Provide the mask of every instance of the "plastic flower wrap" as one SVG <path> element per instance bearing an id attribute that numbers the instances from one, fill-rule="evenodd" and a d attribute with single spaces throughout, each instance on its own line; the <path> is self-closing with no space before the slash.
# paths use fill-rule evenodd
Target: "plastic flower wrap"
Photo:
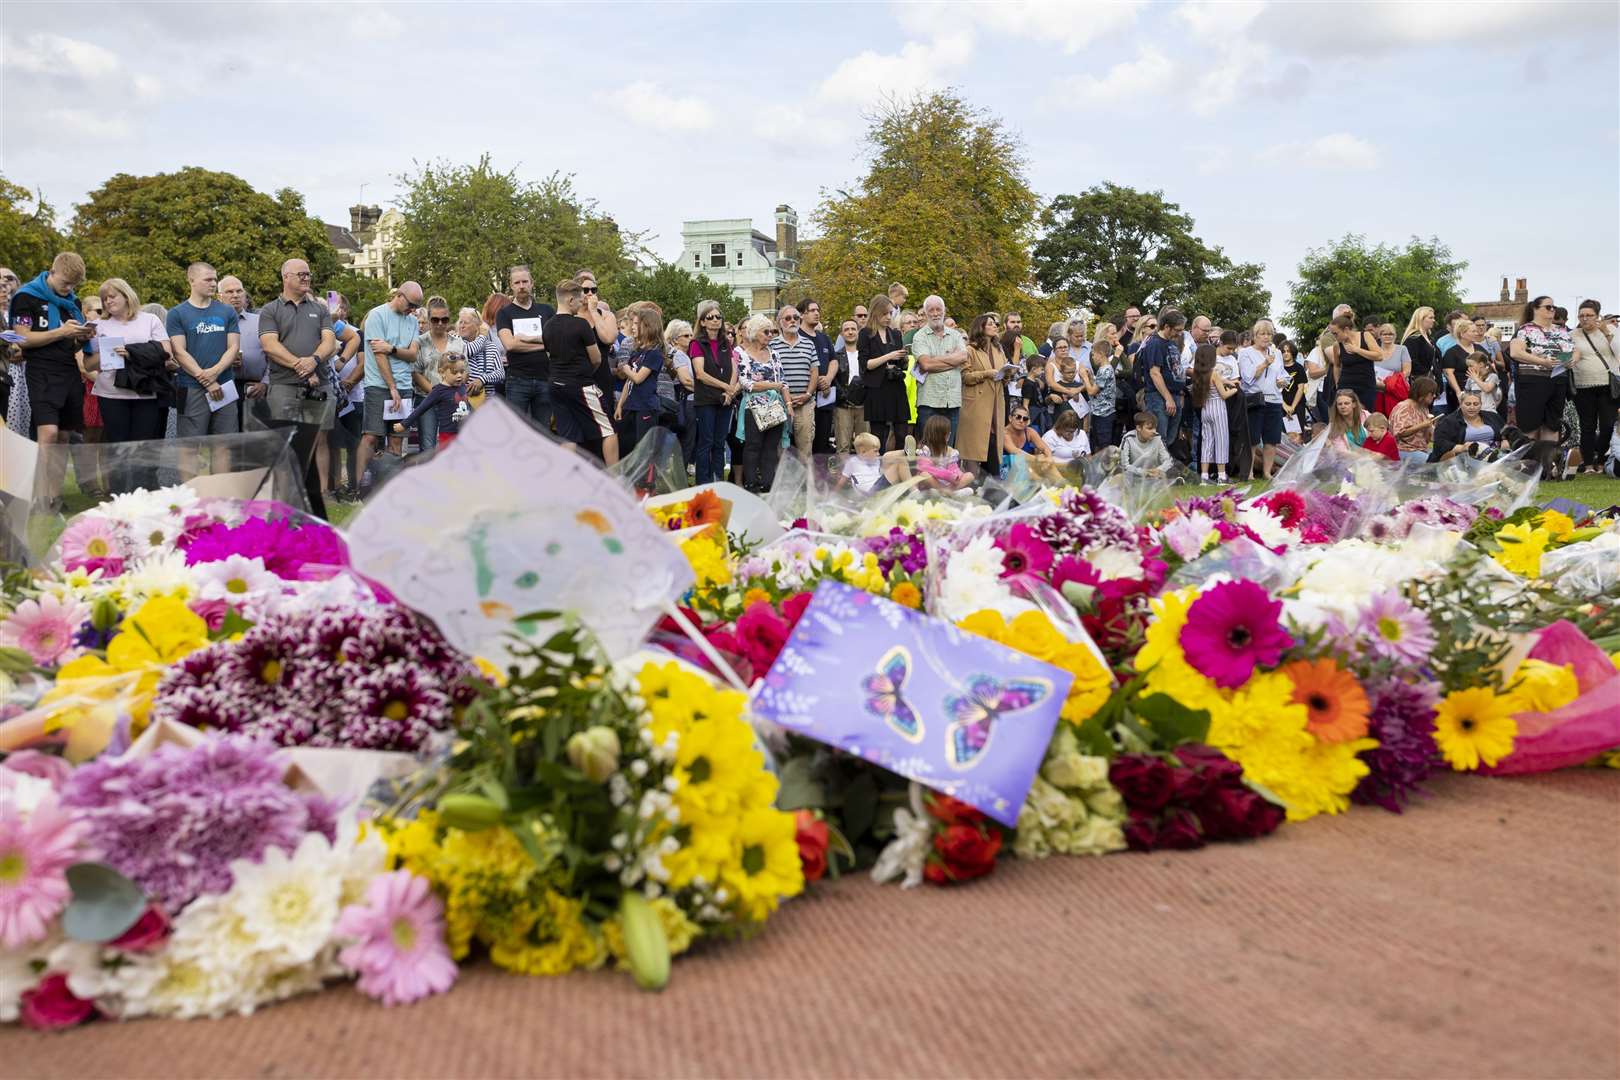
<path id="1" fill-rule="evenodd" d="M 706 678 L 676 663 L 630 665 L 617 673 L 603 668 L 583 630 L 565 628 L 540 646 L 520 645 L 504 686 L 485 688 L 457 726 L 463 743 L 443 767 L 423 774 L 417 800 L 426 808 L 410 819 L 404 804 L 382 821 L 394 863 L 428 879 L 443 898 L 451 952 L 459 960 L 480 944 L 499 967 L 531 974 L 559 974 L 621 958 L 644 986 L 662 986 L 670 957 L 701 935 L 755 927 L 804 886 L 794 817 L 774 808 L 777 784 L 755 740 L 742 694 L 718 689 Z"/>

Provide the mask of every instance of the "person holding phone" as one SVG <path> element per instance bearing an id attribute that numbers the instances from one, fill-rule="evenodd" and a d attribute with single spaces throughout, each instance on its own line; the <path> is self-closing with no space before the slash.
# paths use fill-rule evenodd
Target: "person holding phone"
<path id="1" fill-rule="evenodd" d="M 95 335 L 95 328 L 86 322 L 75 291 L 86 275 L 82 257 L 70 251 L 58 254 L 48 269 L 20 287 L 10 301 L 9 328 L 23 337 L 22 348 L 27 361 L 25 376 L 30 408 L 30 425 L 36 441 L 43 446 L 66 441 L 66 433 L 83 429 L 85 392 L 78 359 L 88 341 Z M 59 507 L 67 456 L 52 454 L 47 458 L 46 508 Z"/>

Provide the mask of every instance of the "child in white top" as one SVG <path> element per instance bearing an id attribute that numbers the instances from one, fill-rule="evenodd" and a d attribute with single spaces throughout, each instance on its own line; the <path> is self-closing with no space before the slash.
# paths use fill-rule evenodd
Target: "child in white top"
<path id="1" fill-rule="evenodd" d="M 874 493 L 883 477 L 883 469 L 880 457 L 880 444 L 876 436 L 869 433 L 862 433 L 855 436 L 853 442 L 855 453 L 844 460 L 839 486 L 852 485 L 863 494 Z"/>

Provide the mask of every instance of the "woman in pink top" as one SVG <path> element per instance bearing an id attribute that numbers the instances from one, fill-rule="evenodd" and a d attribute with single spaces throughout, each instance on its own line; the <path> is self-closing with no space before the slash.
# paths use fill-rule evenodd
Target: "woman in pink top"
<path id="1" fill-rule="evenodd" d="M 142 343 L 157 343 L 172 361 L 171 347 L 161 318 L 141 310 L 137 296 L 124 278 L 109 278 L 100 285 L 99 294 L 104 314 L 96 323 L 95 352 L 86 369 L 94 372 L 93 392 L 102 412 L 106 444 L 164 439 L 168 406 L 151 393 L 140 393 L 117 386 L 118 369 L 124 368 L 130 346 Z M 115 492 L 156 484 L 150 469 L 135 472 L 115 468 L 111 483 Z"/>
<path id="2" fill-rule="evenodd" d="M 1395 437 L 1399 455 L 1402 460 L 1428 461 L 1432 430 L 1439 417 L 1431 415 L 1430 407 L 1438 393 L 1438 383 L 1430 376 L 1416 376 L 1410 385 L 1408 398 L 1396 404 L 1390 415 L 1390 428 Z"/>

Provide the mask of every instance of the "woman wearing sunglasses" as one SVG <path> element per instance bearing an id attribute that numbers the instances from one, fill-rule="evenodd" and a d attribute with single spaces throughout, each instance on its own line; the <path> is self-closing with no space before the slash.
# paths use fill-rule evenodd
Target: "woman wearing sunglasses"
<path id="1" fill-rule="evenodd" d="M 466 343 L 452 329 L 452 318 L 449 304 L 443 297 L 435 295 L 428 298 L 425 307 L 427 329 L 418 337 L 416 358 L 413 364 L 412 379 L 416 399 L 419 403 L 439 382 L 438 374 L 441 360 L 448 355 L 465 357 Z M 425 413 L 419 420 L 419 446 L 424 452 L 438 446 L 437 416 Z"/>
<path id="2" fill-rule="evenodd" d="M 1540 296 L 1528 303 L 1522 314 L 1520 326 L 1510 344 L 1510 356 L 1517 362 L 1516 391 L 1516 426 L 1525 434 L 1533 438 L 1555 442 L 1559 441 L 1566 394 L 1566 380 L 1562 377 L 1572 359 L 1573 341 L 1570 330 L 1555 324 L 1556 306 L 1550 297 Z"/>

